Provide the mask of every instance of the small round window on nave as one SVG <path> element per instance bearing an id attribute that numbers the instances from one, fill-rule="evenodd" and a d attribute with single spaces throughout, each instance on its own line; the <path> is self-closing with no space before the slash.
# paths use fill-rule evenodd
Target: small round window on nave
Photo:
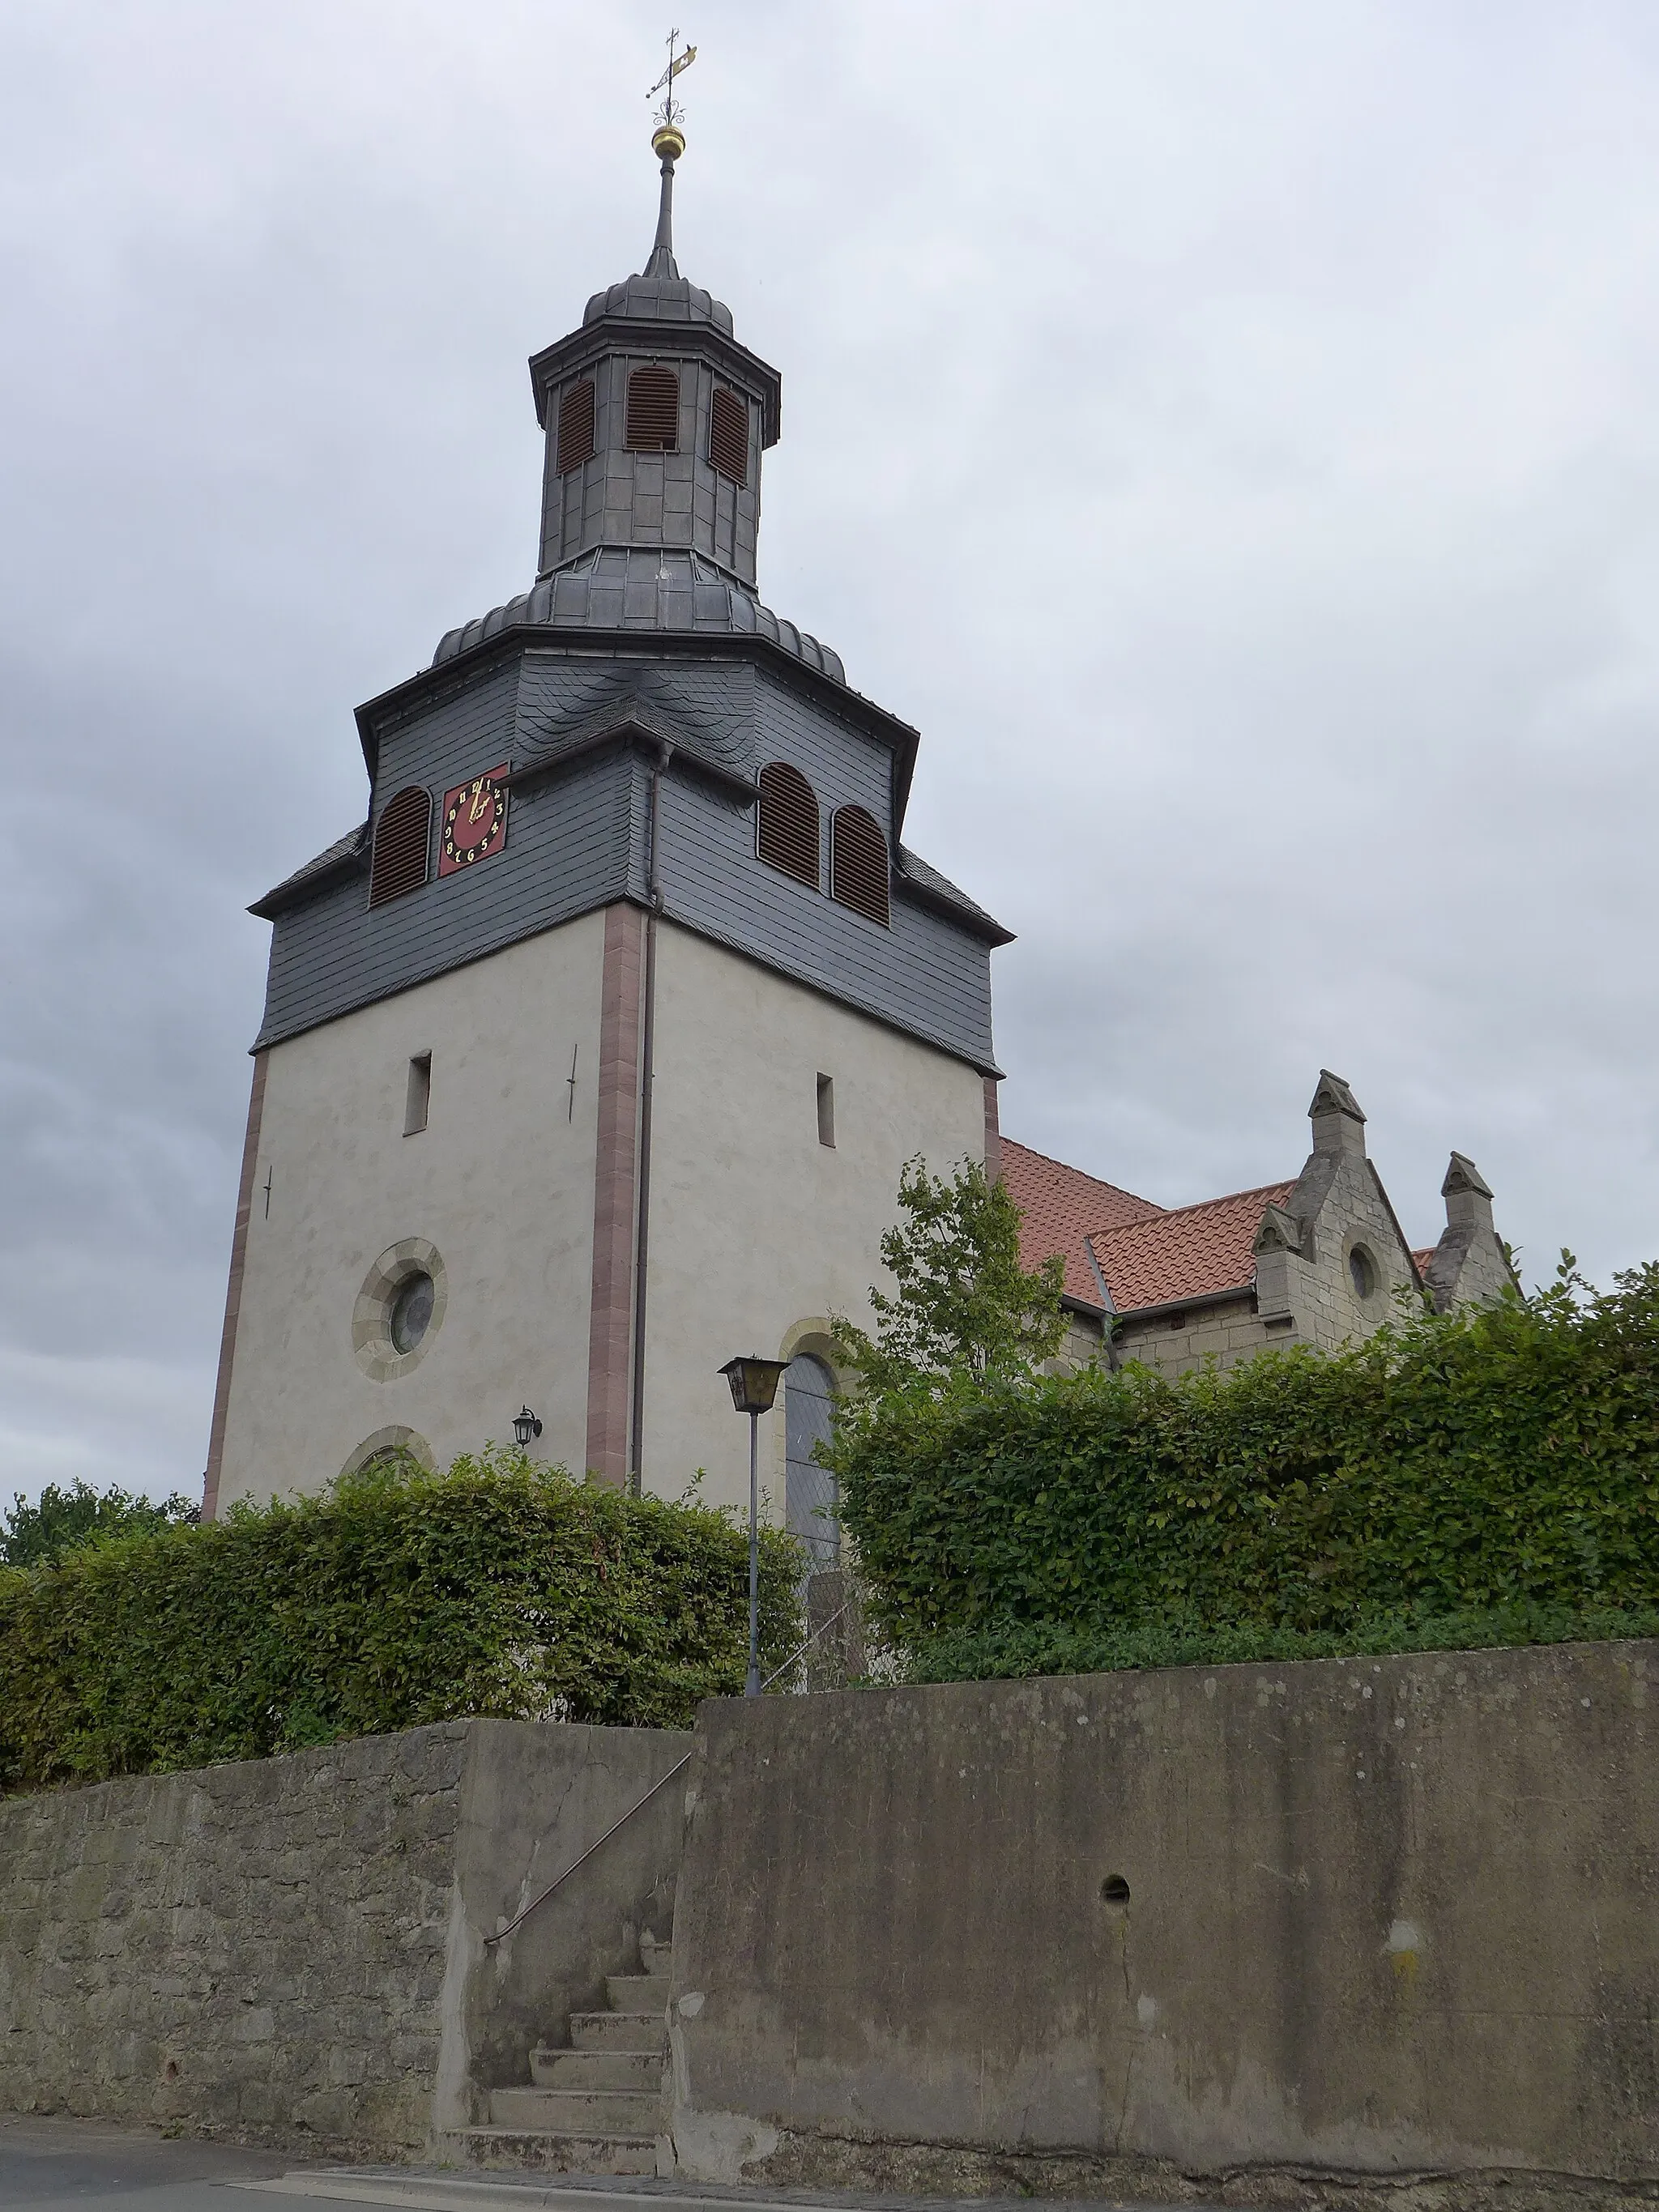
<path id="1" fill-rule="evenodd" d="M 1376 1271 L 1370 1255 L 1364 1247 L 1355 1246 L 1350 1253 L 1347 1263 L 1355 1295 L 1362 1300 L 1370 1298 L 1376 1287 Z"/>
<path id="2" fill-rule="evenodd" d="M 387 1329 L 396 1352 L 407 1355 L 419 1346 L 430 1324 L 434 1310 L 434 1287 L 431 1275 L 418 1272 L 408 1277 L 399 1286 L 392 1303 Z"/>

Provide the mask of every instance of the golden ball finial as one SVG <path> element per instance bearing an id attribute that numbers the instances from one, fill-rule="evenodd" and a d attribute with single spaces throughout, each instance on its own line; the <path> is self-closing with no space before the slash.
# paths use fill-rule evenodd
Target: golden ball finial
<path id="1" fill-rule="evenodd" d="M 659 126 L 653 135 L 652 143 L 653 151 L 662 160 L 672 162 L 676 161 L 684 155 L 686 143 L 683 133 L 676 125 L 665 124 Z"/>

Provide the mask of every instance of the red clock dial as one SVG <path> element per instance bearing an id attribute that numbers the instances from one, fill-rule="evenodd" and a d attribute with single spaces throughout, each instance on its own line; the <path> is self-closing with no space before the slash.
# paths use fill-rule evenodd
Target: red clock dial
<path id="1" fill-rule="evenodd" d="M 505 844 L 507 804 L 506 781 L 509 764 L 504 763 L 445 793 L 441 825 L 440 877 L 452 874 L 500 851 Z"/>

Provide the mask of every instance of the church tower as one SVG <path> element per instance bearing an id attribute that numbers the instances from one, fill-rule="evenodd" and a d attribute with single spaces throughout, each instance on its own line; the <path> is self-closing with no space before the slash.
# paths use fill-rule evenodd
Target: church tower
<path id="1" fill-rule="evenodd" d="M 440 1466 L 537 1414 L 545 1457 L 673 1497 L 704 1468 L 712 1503 L 746 1495 L 746 1439 L 716 1369 L 736 1352 L 792 1361 L 769 1488 L 827 1559 L 834 1529 L 810 1513 L 811 1446 L 834 1388 L 829 1316 L 863 1311 L 904 1160 L 994 1156 L 996 1125 L 988 956 L 1008 933 L 900 842 L 918 734 L 848 687 L 839 657 L 762 605 L 756 590 L 762 458 L 780 435 L 780 376 L 736 338 L 730 310 L 680 275 L 672 244 L 672 188 L 684 141 L 672 103 L 653 143 L 662 165 L 659 222 L 644 270 L 591 298 L 580 326 L 529 364 L 546 446 L 538 577 L 530 591 L 442 637 L 429 667 L 357 710 L 369 790 L 367 819 L 253 906 L 273 927 L 266 1007 L 258 1040 L 210 1452 L 206 1508 L 316 1486 L 394 1445 Z"/>

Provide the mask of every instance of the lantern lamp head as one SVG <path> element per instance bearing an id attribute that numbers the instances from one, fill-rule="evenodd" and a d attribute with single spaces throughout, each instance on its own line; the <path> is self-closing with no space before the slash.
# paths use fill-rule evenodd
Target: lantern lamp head
<path id="1" fill-rule="evenodd" d="M 519 1415 L 514 1418 L 513 1425 L 515 1438 L 520 1448 L 526 1448 L 533 1439 L 539 1438 L 543 1432 L 543 1424 L 538 1416 L 526 1404 Z"/>
<path id="2" fill-rule="evenodd" d="M 773 1408 L 779 1382 L 789 1363 L 752 1356 L 731 1359 L 718 1370 L 729 1382 L 735 1410 L 742 1413 L 759 1414 Z"/>

